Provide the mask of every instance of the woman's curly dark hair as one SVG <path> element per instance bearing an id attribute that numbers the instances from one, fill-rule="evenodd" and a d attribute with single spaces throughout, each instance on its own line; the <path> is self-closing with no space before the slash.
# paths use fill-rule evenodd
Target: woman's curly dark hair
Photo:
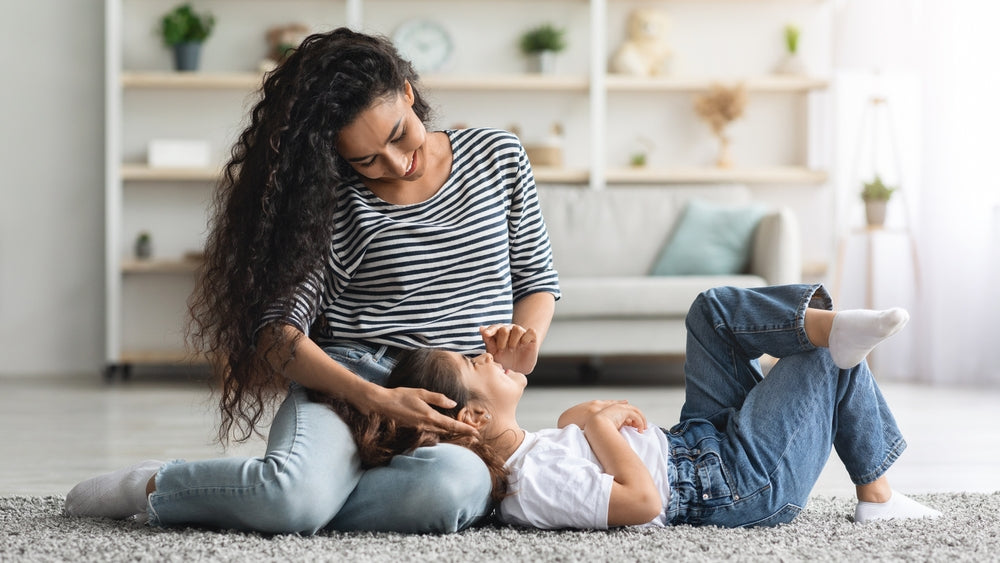
<path id="1" fill-rule="evenodd" d="M 312 273 L 319 271 L 337 230 L 333 220 L 337 202 L 335 187 L 358 176 L 334 149 L 340 132 L 375 102 L 402 94 L 408 81 L 413 88 L 415 113 L 425 124 L 431 115 L 428 106 L 417 90 L 417 75 L 410 64 L 401 58 L 389 40 L 342 29 L 310 36 L 264 79 L 259 99 L 249 115 L 249 124 L 238 138 L 215 193 L 203 264 L 189 306 L 188 343 L 193 352 L 208 357 L 218 378 L 221 415 L 219 439 L 242 441 L 258 432 L 262 417 L 286 382 L 281 373 L 293 358 L 300 334 L 290 339 L 278 323 L 261 326 L 264 313 L 278 307 L 286 314 L 291 311 L 293 291 Z"/>
<path id="2" fill-rule="evenodd" d="M 483 459 L 490 473 L 492 483 L 491 498 L 498 502 L 508 495 L 506 460 L 487 440 L 464 434 L 443 434 L 404 426 L 375 412 L 365 415 L 346 402 L 314 391 L 307 391 L 311 400 L 329 405 L 348 424 L 357 445 L 362 465 L 365 469 L 388 464 L 392 457 L 412 451 L 417 448 L 445 442 L 467 447 Z M 453 358 L 436 349 L 423 348 L 402 351 L 385 385 L 389 388 L 404 387 L 425 389 L 442 394 L 455 401 L 456 405 L 449 409 L 433 407 L 446 416 L 457 418 L 460 411 L 472 401 L 483 402 L 483 398 L 476 395 L 463 383 L 456 363 Z"/>

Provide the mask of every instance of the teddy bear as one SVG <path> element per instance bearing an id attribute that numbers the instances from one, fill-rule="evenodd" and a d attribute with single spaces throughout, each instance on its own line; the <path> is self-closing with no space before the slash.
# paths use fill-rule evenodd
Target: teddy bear
<path id="1" fill-rule="evenodd" d="M 629 15 L 627 25 L 627 36 L 610 61 L 610 71 L 614 73 L 643 76 L 652 76 L 665 73 L 665 65 L 672 53 L 665 40 L 669 21 L 665 13 L 650 9 L 635 9 Z"/>

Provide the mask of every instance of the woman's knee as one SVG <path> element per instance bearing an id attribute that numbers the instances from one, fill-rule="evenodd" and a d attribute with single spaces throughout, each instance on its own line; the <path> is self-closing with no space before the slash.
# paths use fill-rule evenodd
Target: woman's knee
<path id="1" fill-rule="evenodd" d="M 304 463 L 301 467 L 271 459 L 265 459 L 265 476 L 254 495 L 256 511 L 252 528 L 259 531 L 278 533 L 314 533 L 325 526 L 333 517 L 344 503 L 360 477 L 360 467 L 350 474 L 332 471 L 324 471 L 322 467 L 314 466 Z"/>
<path id="2" fill-rule="evenodd" d="M 419 478 L 420 486 L 411 489 L 407 503 L 420 512 L 440 532 L 456 532 L 470 526 L 486 513 L 490 505 L 490 496 L 492 485 L 490 474 L 484 462 L 474 453 L 466 448 L 450 444 L 441 444 L 431 447 L 418 449 L 412 453 L 412 457 L 425 462 Z"/>

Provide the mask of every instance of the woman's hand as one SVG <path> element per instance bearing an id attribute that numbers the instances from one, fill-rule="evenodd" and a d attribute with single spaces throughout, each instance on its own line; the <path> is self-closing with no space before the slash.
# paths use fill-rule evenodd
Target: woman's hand
<path id="1" fill-rule="evenodd" d="M 540 343 L 536 331 L 516 324 L 495 324 L 480 328 L 480 332 L 484 342 L 487 352 L 493 356 L 494 360 L 506 368 L 522 373 L 527 374 L 533 370 L 537 361 Z"/>
<path id="2" fill-rule="evenodd" d="M 447 409 L 455 407 L 456 403 L 444 395 L 423 389 L 409 388 L 384 388 L 376 385 L 371 395 L 355 403 L 356 408 L 366 414 L 374 411 L 395 420 L 402 425 L 439 434 L 453 433 L 474 435 L 478 433 L 477 428 L 435 411 L 431 405 Z"/>

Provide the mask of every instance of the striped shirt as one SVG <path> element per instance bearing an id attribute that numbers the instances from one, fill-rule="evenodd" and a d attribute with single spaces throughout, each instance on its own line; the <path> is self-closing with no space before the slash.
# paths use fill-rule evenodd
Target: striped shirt
<path id="1" fill-rule="evenodd" d="M 422 203 L 395 206 L 378 198 L 359 180 L 339 186 L 335 234 L 325 266 L 296 290 L 290 316 L 282 315 L 280 306 L 272 307 L 261 323 L 283 321 L 306 333 L 321 346 L 356 341 L 404 348 L 437 347 L 469 354 L 484 349 L 479 326 L 511 322 L 514 302 L 535 292 L 548 292 L 559 298 L 558 280 L 530 166 L 523 148 L 514 134 L 492 129 L 446 130 L 454 155 L 451 174 L 436 194 Z"/>

